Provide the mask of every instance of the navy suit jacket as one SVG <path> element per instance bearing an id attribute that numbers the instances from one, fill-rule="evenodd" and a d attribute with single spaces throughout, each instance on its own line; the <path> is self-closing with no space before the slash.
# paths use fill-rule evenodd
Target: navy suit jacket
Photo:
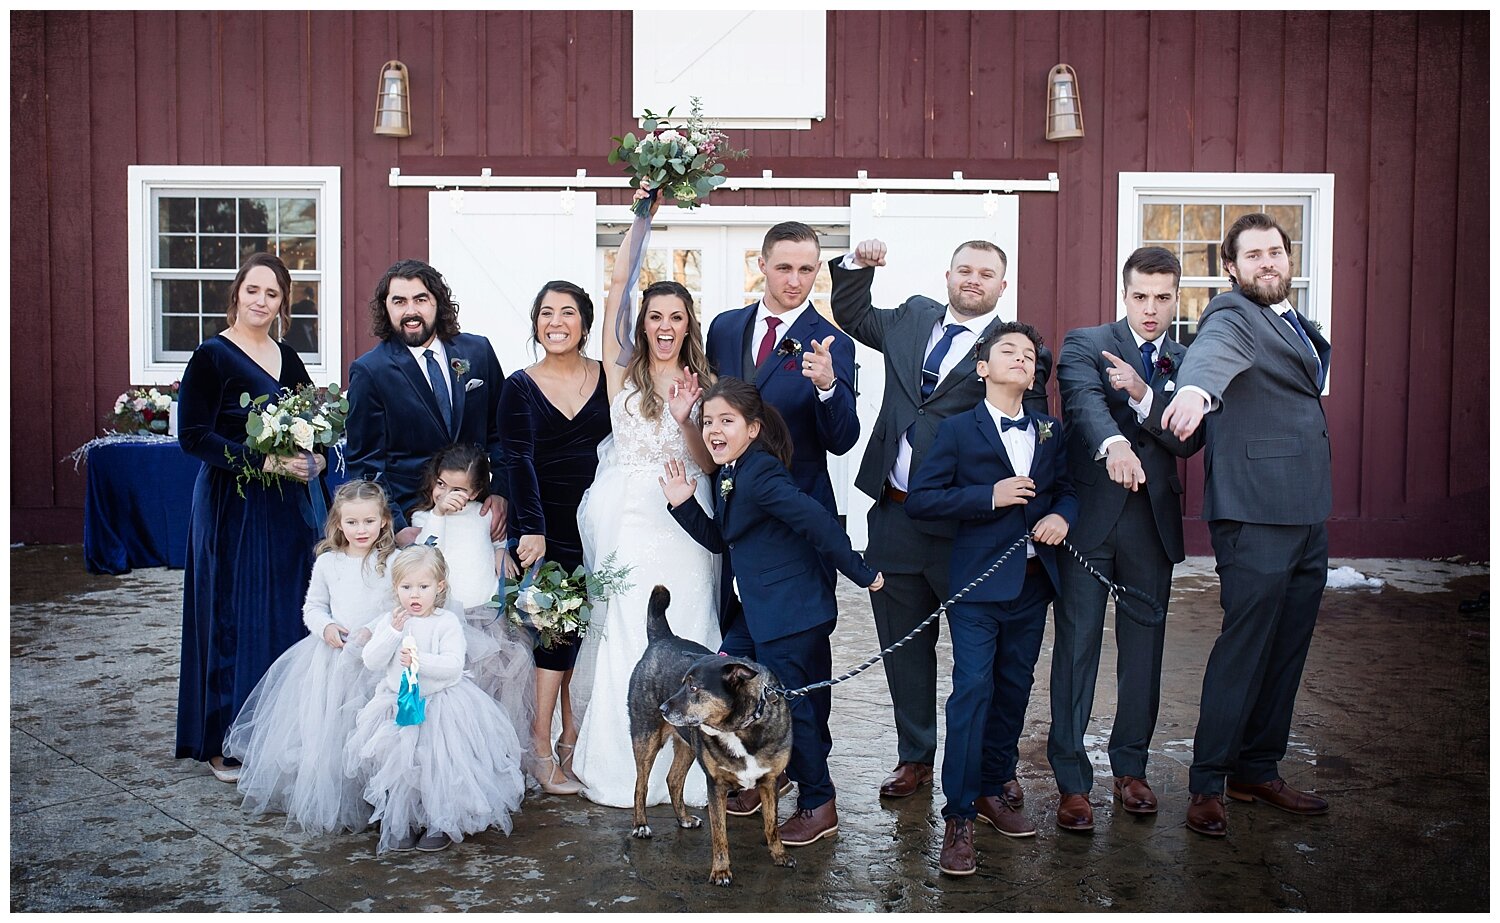
<path id="1" fill-rule="evenodd" d="M 452 384 L 452 421 L 443 421 L 425 371 L 399 339 L 386 339 L 351 364 L 348 393 L 350 404 L 346 433 L 349 477 L 380 481 L 389 498 L 396 531 L 409 525 L 407 513 L 416 501 L 423 465 L 441 449 L 456 442 L 484 446 L 492 471 L 490 491 L 506 497 L 498 423 L 499 400 L 504 375 L 487 338 L 463 333 L 444 343 L 449 362 L 446 372 Z M 459 376 L 452 367 L 455 359 L 469 363 L 467 371 Z"/>
<path id="2" fill-rule="evenodd" d="M 836 501 L 827 468 L 827 453 L 841 455 L 849 451 L 858 440 L 860 426 L 855 401 L 853 340 L 826 320 L 810 304 L 790 328 L 779 332 L 778 344 L 787 337 L 797 340 L 803 348 L 792 356 L 773 353 L 759 369 L 745 368 L 746 337 L 751 335 L 759 303 L 717 316 L 710 327 L 706 341 L 706 353 L 717 376 L 734 376 L 756 384 L 764 400 L 776 408 L 786 422 L 794 446 L 790 475 L 798 487 L 836 515 Z M 802 352 L 812 352 L 812 342 L 834 336 L 830 349 L 837 383 L 828 400 L 819 400 L 815 386 L 801 374 Z M 751 343 L 752 354 L 760 344 Z"/>
<path id="3" fill-rule="evenodd" d="M 1057 513 L 1071 525 L 1077 519 L 1077 496 L 1068 474 L 1061 421 L 1044 414 L 1033 414 L 1033 434 L 1037 441 L 1029 475 L 1036 484 L 1036 496 L 1026 504 L 993 509 L 993 487 L 996 482 L 1016 476 L 994 420 L 982 402 L 969 411 L 944 419 L 924 462 L 916 472 L 904 507 L 911 518 L 958 520 L 950 564 L 950 595 L 985 572 L 1002 552 L 1048 514 Z M 1025 546 L 1011 553 L 999 570 L 964 597 L 967 602 L 1004 602 L 1018 597 L 1025 579 Z M 1055 589 L 1060 585 L 1056 563 L 1057 547 L 1035 543 L 1038 558 L 1046 569 Z M 1039 423 L 1049 424 L 1051 436 L 1041 440 Z"/>
<path id="4" fill-rule="evenodd" d="M 715 519 L 710 519 L 697 502 L 689 501 L 669 511 L 691 536 L 710 551 L 731 556 L 750 635 L 758 644 L 795 634 L 837 619 L 833 575 L 822 565 L 825 559 L 857 584 L 867 588 L 877 575 L 853 549 L 831 513 L 798 488 L 778 459 L 753 445 L 728 471 L 721 469 L 714 482 Z"/>

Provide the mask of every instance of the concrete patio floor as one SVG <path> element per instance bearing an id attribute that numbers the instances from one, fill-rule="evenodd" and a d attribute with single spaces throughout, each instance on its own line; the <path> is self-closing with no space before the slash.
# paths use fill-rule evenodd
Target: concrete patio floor
<path id="1" fill-rule="evenodd" d="M 1179 570 L 1169 618 L 1162 706 L 1148 776 L 1163 805 L 1154 820 L 1128 816 L 1111 804 L 1105 746 L 1114 709 L 1113 634 L 1107 630 L 1090 743 L 1096 758 L 1095 833 L 1081 836 L 1053 826 L 1057 795 L 1045 758 L 1051 630 L 1044 645 L 1021 748 L 1026 810 L 1039 828 L 1035 839 L 1014 841 L 979 828 L 979 874 L 954 881 L 936 871 L 943 829 L 940 791 L 882 803 L 876 788 L 896 757 L 884 675 L 879 667 L 835 689 L 831 769 L 839 791 L 840 835 L 795 851 L 795 870 L 771 867 L 755 819 L 730 819 L 735 885 L 724 889 L 707 886 L 708 829 L 677 830 L 666 805 L 652 810 L 656 839 L 632 840 L 628 813 L 574 798 L 529 794 L 509 836 L 490 830 L 441 853 L 375 854 L 375 833 L 313 838 L 284 831 L 280 819 L 246 819 L 233 792 L 196 763 L 172 759 L 183 573 L 155 568 L 113 578 L 86 574 L 77 546 L 32 546 L 11 551 L 11 909 L 15 911 L 716 911 L 1464 911 L 1489 908 L 1490 613 L 1459 608 L 1488 590 L 1488 569 L 1439 562 L 1339 561 L 1390 581 L 1384 589 L 1327 593 L 1300 692 L 1283 776 L 1295 787 L 1314 789 L 1333 803 L 1328 816 L 1301 819 L 1261 805 L 1230 804 L 1228 838 L 1210 841 L 1185 829 L 1186 782 L 1203 668 L 1221 618 L 1211 560 L 1193 559 Z M 839 672 L 876 650 L 867 595 L 845 582 L 833 662 Z M 939 657 L 950 663 L 945 627 Z"/>

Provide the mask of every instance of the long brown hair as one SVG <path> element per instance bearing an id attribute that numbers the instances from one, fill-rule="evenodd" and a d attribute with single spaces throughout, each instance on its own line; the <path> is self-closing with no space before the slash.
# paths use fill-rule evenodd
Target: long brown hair
<path id="1" fill-rule="evenodd" d="M 445 471 L 464 471 L 475 488 L 471 500 L 482 501 L 488 496 L 491 473 L 488 455 L 476 444 L 453 444 L 442 449 L 427 462 L 423 469 L 422 482 L 412 511 L 431 511 L 434 507 L 432 492 L 441 473 Z"/>
<path id="2" fill-rule="evenodd" d="M 324 539 L 315 547 L 315 555 L 333 551 L 344 552 L 349 548 L 349 543 L 340 526 L 344 506 L 351 502 L 374 501 L 381 512 L 382 520 L 379 533 L 370 554 L 366 559 L 366 566 L 373 558 L 376 575 L 384 575 L 387 561 L 396 548 L 392 518 L 386 494 L 378 483 L 362 480 L 350 480 L 339 486 L 334 495 L 326 521 Z"/>
<path id="3" fill-rule="evenodd" d="M 702 397 L 704 406 L 714 398 L 723 400 L 745 419 L 747 427 L 753 423 L 760 423 L 760 430 L 752 444 L 761 448 L 779 460 L 784 467 L 790 468 L 793 452 L 793 445 L 786 423 L 775 407 L 766 402 L 754 384 L 738 378 L 727 376 L 719 379 L 706 388 Z"/>
<path id="4" fill-rule="evenodd" d="M 292 282 L 289 272 L 284 263 L 274 254 L 263 252 L 257 252 L 248 257 L 238 270 L 232 282 L 226 313 L 226 319 L 229 326 L 233 327 L 237 318 L 238 310 L 238 295 L 246 277 L 252 269 L 263 266 L 270 269 L 275 276 L 282 295 L 277 318 L 279 339 L 285 336 L 291 323 L 290 307 L 292 294 L 291 290 Z"/>
<path id="5" fill-rule="evenodd" d="M 680 347 L 677 361 L 697 374 L 700 385 L 705 387 L 714 380 L 706 356 L 701 325 L 693 306 L 693 299 L 685 287 L 674 281 L 658 281 L 644 290 L 634 326 L 634 351 L 627 367 L 627 377 L 639 394 L 639 412 L 642 417 L 653 420 L 658 419 L 665 405 L 656 391 L 650 368 L 650 352 L 645 331 L 645 320 L 651 299 L 658 297 L 674 296 L 682 300 L 688 320 L 686 342 Z"/>

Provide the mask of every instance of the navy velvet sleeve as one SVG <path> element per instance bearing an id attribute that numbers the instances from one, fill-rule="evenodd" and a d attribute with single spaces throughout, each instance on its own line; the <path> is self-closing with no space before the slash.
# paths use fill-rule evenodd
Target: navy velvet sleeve
<path id="1" fill-rule="evenodd" d="M 217 432 L 215 427 L 230 386 L 229 371 L 222 363 L 225 355 L 215 344 L 205 343 L 194 351 L 181 378 L 178 412 L 179 443 L 186 453 L 209 465 L 226 470 L 239 471 L 244 467 L 261 468 L 265 456 L 248 448 L 243 441 L 230 439 Z"/>
<path id="2" fill-rule="evenodd" d="M 508 532 L 514 535 L 547 535 L 547 529 L 536 465 L 536 431 L 535 408 L 528 391 L 532 386 L 520 372 L 505 381 L 499 403 L 499 429 L 501 440 L 504 480 L 509 490 Z"/>

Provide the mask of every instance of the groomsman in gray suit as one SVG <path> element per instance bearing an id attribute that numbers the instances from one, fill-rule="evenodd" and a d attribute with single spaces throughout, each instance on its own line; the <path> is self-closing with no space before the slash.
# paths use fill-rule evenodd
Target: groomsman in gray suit
<path id="1" fill-rule="evenodd" d="M 1124 320 L 1069 332 L 1061 348 L 1057 375 L 1065 413 L 1069 473 L 1079 497 L 1079 513 L 1068 539 L 1099 573 L 1139 589 L 1166 605 L 1170 593 L 1173 565 L 1185 557 L 1180 507 L 1183 490 L 1176 462 L 1201 448 L 1201 432 L 1184 441 L 1161 429 L 1160 418 L 1176 388 L 1174 379 L 1187 349 L 1166 335 L 1177 310 L 1181 267 L 1176 257 L 1160 246 L 1136 249 L 1122 270 Z M 1055 638 L 1050 679 L 1051 715 L 1048 755 L 1062 797 L 1057 812 L 1057 826 L 1070 831 L 1092 831 L 1092 769 L 1083 739 L 1089 723 L 1101 650 L 1107 590 L 1069 555 L 1059 555 L 1061 597 L 1054 605 Z M 1113 793 L 1128 813 L 1156 814 L 1157 800 L 1145 778 L 1148 749 L 1157 718 L 1165 625 L 1143 627 L 1117 608 L 1115 623 L 1117 649 L 1117 707 L 1108 750 L 1114 778 Z"/>
<path id="2" fill-rule="evenodd" d="M 1177 391 L 1160 424 L 1183 440 L 1206 426 L 1204 517 L 1208 520 L 1220 578 L 1224 623 L 1205 670 L 1189 785 L 1188 828 L 1211 837 L 1228 833 L 1223 795 L 1242 802 L 1260 801 L 1294 814 L 1322 814 L 1329 809 L 1325 799 L 1287 786 L 1277 766 L 1285 755 L 1294 703 L 1326 581 L 1328 549 L 1326 523 L 1332 504 L 1330 444 L 1321 396 L 1332 349 L 1314 325 L 1290 306 L 1290 242 L 1284 230 L 1268 215 L 1253 212 L 1234 222 L 1221 245 L 1221 256 L 1236 288 L 1213 298 L 1200 319 L 1198 334 L 1179 371 Z"/>
<path id="3" fill-rule="evenodd" d="M 831 307 L 837 323 L 853 338 L 884 354 L 886 378 L 881 408 L 854 483 L 877 502 L 869 514 L 868 563 L 886 573 L 885 590 L 870 597 L 881 648 L 907 635 L 947 597 L 950 553 L 957 522 L 912 520 L 903 509 L 908 489 L 944 418 L 972 410 L 984 397 L 984 386 L 977 376 L 974 347 L 981 335 L 1000 322 L 993 312 L 1006 286 L 1007 257 L 999 247 L 984 239 L 966 242 L 955 250 L 946 275 L 948 306 L 916 294 L 896 308 L 876 309 L 870 300 L 875 268 L 885 265 L 886 244 L 868 239 L 840 261 L 829 262 L 832 281 Z M 932 782 L 937 740 L 936 699 L 936 623 L 883 661 L 898 730 L 898 765 L 879 787 L 883 797 L 906 797 Z M 1053 357 L 1044 347 L 1038 351 L 1034 384 L 1022 402 L 1028 413 L 1047 411 L 1045 389 Z M 1022 804 L 1022 787 L 1013 779 L 1005 782 L 1005 802 L 1018 812 Z"/>

